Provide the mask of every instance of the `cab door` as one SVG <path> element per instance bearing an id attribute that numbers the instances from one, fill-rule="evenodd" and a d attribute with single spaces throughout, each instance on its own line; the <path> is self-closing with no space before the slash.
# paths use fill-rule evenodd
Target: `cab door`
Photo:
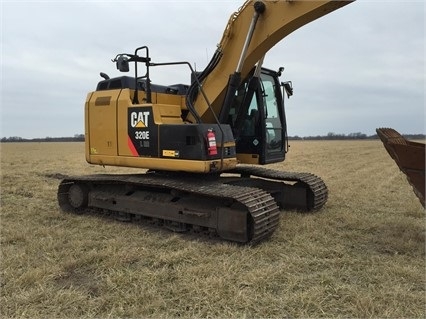
<path id="1" fill-rule="evenodd" d="M 262 105 L 258 105 L 263 111 L 264 124 L 262 120 L 260 124 L 265 130 L 264 134 L 263 153 L 263 160 L 260 164 L 265 164 L 283 161 L 285 157 L 286 147 L 285 148 L 286 138 L 286 133 L 283 103 L 280 87 L 277 77 L 272 74 L 262 73 L 261 76 L 261 90 L 257 93 L 262 96 Z"/>
<path id="2" fill-rule="evenodd" d="M 231 108 L 231 120 L 237 144 L 236 145 L 237 157 L 242 163 L 253 164 L 265 164 L 283 161 L 285 159 L 286 147 L 286 127 L 282 97 L 279 83 L 277 73 L 270 70 L 262 69 L 261 77 L 252 77 L 241 85 L 234 102 L 234 108 Z"/>

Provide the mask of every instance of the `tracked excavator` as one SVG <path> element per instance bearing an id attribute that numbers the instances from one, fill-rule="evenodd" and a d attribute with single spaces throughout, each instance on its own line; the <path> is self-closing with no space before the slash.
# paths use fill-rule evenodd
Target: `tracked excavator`
<path id="1" fill-rule="evenodd" d="M 322 179 L 310 173 L 286 172 L 264 168 L 260 166 L 283 161 L 288 149 L 284 97 L 293 94 L 292 82 L 279 82 L 283 67 L 276 71 L 262 67 L 265 54 L 278 42 L 295 30 L 350 3 L 350 1 L 256 1 L 248 0 L 231 16 L 216 51 L 205 69 L 196 73 L 188 62 L 157 63 L 152 60 L 147 46 L 138 47 L 133 53 L 118 54 L 113 60 L 120 71 L 129 72 L 129 66 L 134 65 L 135 76 L 120 76 L 112 78 L 103 73 L 95 91 L 88 93 L 85 104 L 85 153 L 87 163 L 147 169 L 143 174 L 108 174 L 67 177 L 62 180 L 58 189 L 58 203 L 63 211 L 80 213 L 93 209 L 117 213 L 123 219 L 148 219 L 175 231 L 214 235 L 222 239 L 242 243 L 257 243 L 272 235 L 279 222 L 280 208 L 311 211 L 320 209 L 327 201 L 328 191 Z M 191 76 L 191 84 L 157 85 L 151 82 L 149 70 L 171 65 L 186 65 Z"/>

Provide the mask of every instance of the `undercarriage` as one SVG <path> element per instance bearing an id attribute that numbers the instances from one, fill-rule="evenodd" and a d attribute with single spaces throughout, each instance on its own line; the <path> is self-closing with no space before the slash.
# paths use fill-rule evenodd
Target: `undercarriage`
<path id="1" fill-rule="evenodd" d="M 324 182 L 317 176 L 307 173 L 290 173 L 250 166 L 239 166 L 232 171 L 223 174 L 211 175 L 184 174 L 161 172 L 149 172 L 145 174 L 113 175 L 92 175 L 66 178 L 59 184 L 58 199 L 61 209 L 67 212 L 82 213 L 93 208 L 115 213 L 122 219 L 128 220 L 145 218 L 152 219 L 174 231 L 183 232 L 189 231 L 217 236 L 222 239 L 242 243 L 255 244 L 271 236 L 279 223 L 280 209 L 296 209 L 302 211 L 313 211 L 321 208 L 327 200 L 328 192 Z"/>

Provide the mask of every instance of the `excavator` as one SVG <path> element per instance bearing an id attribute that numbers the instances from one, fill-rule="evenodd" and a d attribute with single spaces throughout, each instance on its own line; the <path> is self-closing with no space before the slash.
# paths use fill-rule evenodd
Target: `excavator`
<path id="1" fill-rule="evenodd" d="M 261 165 L 284 161 L 288 146 L 284 98 L 293 94 L 292 82 L 279 82 L 284 68 L 274 70 L 263 67 L 264 55 L 278 42 L 297 29 L 352 2 L 323 0 L 319 1 L 258 1 L 248 0 L 230 17 L 216 51 L 203 71 L 197 73 L 189 62 L 153 62 L 147 46 L 137 47 L 133 53 L 120 53 L 112 60 L 120 72 L 128 72 L 133 64 L 135 76 L 120 76 L 112 78 L 103 73 L 95 91 L 88 93 L 85 104 L 85 155 L 87 163 L 105 166 L 131 167 L 145 170 L 141 174 L 106 174 L 66 177 L 60 183 L 57 194 L 59 205 L 63 211 L 78 213 L 93 210 L 112 212 L 124 220 L 149 220 L 174 231 L 209 235 L 232 242 L 256 244 L 270 237 L 279 224 L 280 209 L 295 209 L 301 211 L 317 211 L 327 202 L 328 190 L 322 179 L 311 173 L 287 172 L 265 168 Z M 164 68 L 171 65 L 186 65 L 191 76 L 190 84 L 159 85 L 151 82 L 150 73 L 151 68 Z"/>

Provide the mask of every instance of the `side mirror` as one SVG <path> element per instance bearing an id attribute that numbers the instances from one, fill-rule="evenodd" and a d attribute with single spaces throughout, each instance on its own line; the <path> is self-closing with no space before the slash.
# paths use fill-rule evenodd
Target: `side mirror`
<path id="1" fill-rule="evenodd" d="M 288 98 L 293 95 L 293 91 L 292 82 L 290 81 L 286 82 L 280 84 L 283 86 Z"/>
<path id="2" fill-rule="evenodd" d="M 121 55 L 116 60 L 116 65 L 117 69 L 121 72 L 129 72 L 129 65 L 128 58 Z"/>

